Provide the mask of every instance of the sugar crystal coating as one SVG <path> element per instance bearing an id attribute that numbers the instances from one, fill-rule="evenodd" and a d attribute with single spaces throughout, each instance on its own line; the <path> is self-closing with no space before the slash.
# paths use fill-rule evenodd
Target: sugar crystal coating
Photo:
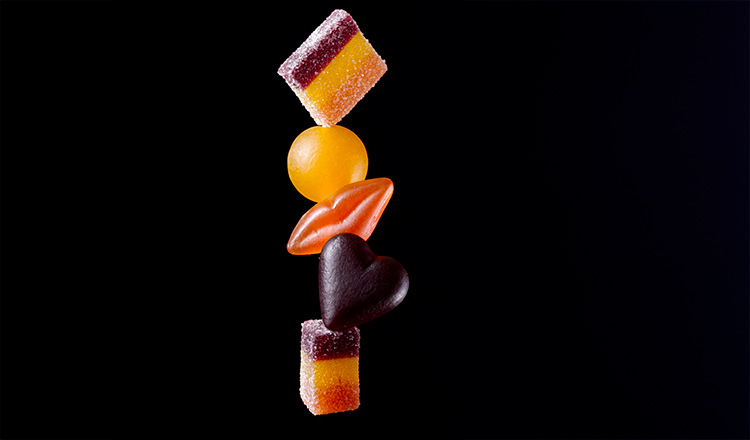
<path id="1" fill-rule="evenodd" d="M 301 349 L 313 360 L 321 360 L 353 356 L 359 356 L 359 345 L 360 331 L 357 327 L 353 327 L 340 331 L 329 330 L 324 324 L 322 320 L 309 320 L 302 323 Z"/>
<path id="2" fill-rule="evenodd" d="M 351 16 L 343 10 L 335 10 L 302 44 L 280 67 L 278 72 L 293 89 L 305 89 L 312 81 L 334 58 L 359 30 Z"/>
<path id="3" fill-rule="evenodd" d="M 341 331 L 333 331 L 326 328 L 321 320 L 309 320 L 302 323 L 302 330 L 300 360 L 300 396 L 307 408 L 316 415 L 352 410 L 359 407 L 359 374 L 358 370 L 359 354 L 359 329 L 354 327 Z"/>
<path id="4" fill-rule="evenodd" d="M 301 355 L 300 380 L 300 396 L 310 412 L 317 415 L 353 410 L 359 407 L 359 394 L 358 357 L 343 358 L 320 361 L 311 361 L 302 350 Z"/>
<path id="5" fill-rule="evenodd" d="M 282 65 L 278 71 L 295 93 L 317 124 L 328 127 L 336 124 L 355 106 L 383 75 L 387 69 L 386 64 L 363 35 L 350 15 L 342 10 L 335 10 Z"/>

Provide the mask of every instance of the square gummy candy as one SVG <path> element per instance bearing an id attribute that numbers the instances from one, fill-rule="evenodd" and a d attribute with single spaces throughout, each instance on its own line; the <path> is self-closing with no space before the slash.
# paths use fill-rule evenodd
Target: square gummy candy
<path id="1" fill-rule="evenodd" d="M 360 332 L 356 326 L 342 331 L 333 331 L 326 328 L 321 320 L 309 320 L 302 323 L 300 382 L 300 396 L 311 413 L 318 415 L 353 410 L 359 407 L 359 384 L 358 365 Z"/>
<path id="2" fill-rule="evenodd" d="M 278 73 L 285 79 L 317 124 L 324 126 L 333 126 L 344 117 L 382 76 L 387 69 L 386 64 L 363 35 L 350 15 L 345 11 L 338 9 L 331 14 L 279 68 Z"/>

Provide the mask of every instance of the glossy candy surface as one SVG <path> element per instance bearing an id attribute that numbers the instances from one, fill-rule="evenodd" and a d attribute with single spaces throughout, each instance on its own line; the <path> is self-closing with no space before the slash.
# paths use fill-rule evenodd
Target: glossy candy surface
<path id="1" fill-rule="evenodd" d="M 382 76 L 387 69 L 385 62 L 375 51 L 370 43 L 363 36 L 357 25 L 348 13 L 340 9 L 333 12 L 278 69 L 278 74 L 282 76 L 306 108 L 317 124 L 324 126 L 333 126 L 344 117 Z"/>
<path id="2" fill-rule="evenodd" d="M 304 214 L 293 231 L 286 248 L 293 255 L 315 254 L 319 253 L 326 242 L 335 235 L 346 232 L 355 234 L 365 240 L 369 238 L 376 226 L 393 193 L 393 182 L 387 178 L 376 178 L 353 183 L 342 187 L 333 195 L 317 204 Z"/>
<path id="3" fill-rule="evenodd" d="M 359 325 L 376 318 L 392 310 L 402 302 L 408 291 L 409 285 L 409 277 L 402 265 L 393 258 L 375 255 L 363 239 L 353 234 L 343 233 L 333 237 L 324 246 L 319 257 L 319 296 L 322 319 L 326 327 L 333 330 L 340 330 Z"/>
<path id="4" fill-rule="evenodd" d="M 287 161 L 289 176 L 294 186 L 302 195 L 315 202 L 328 198 L 345 185 L 365 179 L 368 167 L 368 158 L 366 149 L 360 139 L 351 131 L 341 126 L 325 127 L 315 126 L 303 131 L 294 141 L 289 151 Z"/>
<path id="5" fill-rule="evenodd" d="M 321 320 L 309 320 L 302 323 L 300 377 L 300 396 L 310 412 L 317 415 L 352 410 L 359 407 L 359 381 L 358 368 L 360 337 L 359 329 L 355 327 L 340 331 L 333 331 L 326 328 Z"/>

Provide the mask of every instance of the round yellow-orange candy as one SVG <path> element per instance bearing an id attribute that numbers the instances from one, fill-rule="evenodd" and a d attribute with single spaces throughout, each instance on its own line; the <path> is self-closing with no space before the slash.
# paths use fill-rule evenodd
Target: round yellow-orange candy
<path id="1" fill-rule="evenodd" d="M 315 202 L 323 200 L 334 194 L 342 186 L 365 179 L 368 167 L 368 159 L 366 150 L 363 143 L 353 132 L 342 126 L 335 125 L 331 127 L 316 126 L 303 131 L 294 141 L 289 151 L 287 163 L 289 176 L 296 189 L 305 197 Z"/>

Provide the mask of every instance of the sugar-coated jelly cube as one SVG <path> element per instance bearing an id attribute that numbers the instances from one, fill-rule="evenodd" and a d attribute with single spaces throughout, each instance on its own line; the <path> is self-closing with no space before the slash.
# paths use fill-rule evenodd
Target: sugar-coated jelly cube
<path id="1" fill-rule="evenodd" d="M 293 255 L 315 254 L 320 252 L 326 242 L 335 235 L 346 232 L 355 234 L 365 240 L 370 237 L 393 193 L 393 182 L 387 178 L 376 178 L 353 183 L 343 186 L 333 195 L 315 205 L 302 216 L 292 233 L 286 248 Z"/>
<path id="2" fill-rule="evenodd" d="M 387 69 L 385 62 L 375 51 L 372 46 L 362 34 L 357 25 L 348 13 L 340 9 L 334 11 L 279 68 L 278 72 L 286 81 L 311 115 L 317 124 L 324 126 L 332 126 L 339 122 L 375 84 L 380 79 Z"/>
<path id="3" fill-rule="evenodd" d="M 302 323 L 300 381 L 300 395 L 304 403 L 311 413 L 318 415 L 353 410 L 359 407 L 359 381 L 358 366 L 360 331 L 355 326 L 342 331 L 333 331 L 326 328 L 321 320 L 309 320 Z"/>

